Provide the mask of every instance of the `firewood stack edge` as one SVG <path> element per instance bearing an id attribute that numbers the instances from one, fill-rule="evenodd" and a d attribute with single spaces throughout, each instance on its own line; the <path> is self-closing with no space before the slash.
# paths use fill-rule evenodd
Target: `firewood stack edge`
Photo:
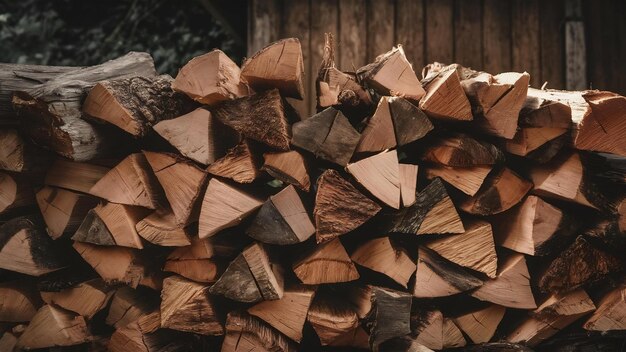
<path id="1" fill-rule="evenodd" d="M 0 84 L 0 351 L 47 349 L 54 351 L 310 351 L 331 350 L 416 351 L 447 350 L 488 351 L 564 351 L 619 350 L 626 339 L 626 97 L 598 90 L 572 92 L 529 88 L 530 73 L 503 72 L 495 75 L 454 64 L 432 63 L 416 74 L 399 45 L 355 72 L 342 72 L 335 66 L 333 36 L 328 34 L 315 92 L 305 92 L 303 58 L 298 38 L 276 41 L 244 61 L 241 68 L 219 49 L 191 59 L 174 78 L 157 73 L 150 55 L 134 52 L 94 67 L 57 67 L 1 64 Z M 308 117 L 291 104 L 307 94 L 317 94 L 317 113 Z"/>

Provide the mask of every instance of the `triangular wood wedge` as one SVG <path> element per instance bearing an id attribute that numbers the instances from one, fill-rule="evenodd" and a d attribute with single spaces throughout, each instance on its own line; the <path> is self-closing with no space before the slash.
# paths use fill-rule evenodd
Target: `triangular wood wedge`
<path id="1" fill-rule="evenodd" d="M 590 91 L 582 95 L 591 108 L 591 114 L 586 115 L 578 125 L 578 131 L 574 143 L 577 149 L 605 152 L 616 154 L 622 156 L 626 156 L 626 143 L 623 137 L 626 132 L 626 125 L 624 121 L 626 118 L 626 98 L 618 94 L 604 91 Z"/>
<path id="2" fill-rule="evenodd" d="M 17 347 L 23 349 L 34 349 L 63 346 L 72 346 L 82 344 L 89 341 L 91 337 L 90 333 L 84 318 L 66 310 L 48 305 L 44 305 L 33 318 L 18 340 Z"/>
<path id="3" fill-rule="evenodd" d="M 0 215 L 9 211 L 27 207 L 35 204 L 35 198 L 31 184 L 23 178 L 10 174 L 11 173 L 0 172 Z"/>
<path id="4" fill-rule="evenodd" d="M 297 277 L 305 284 L 313 285 L 317 284 L 330 283 L 346 282 L 355 280 L 359 278 L 359 274 L 354 264 L 338 238 L 318 245 L 311 251 L 307 253 L 301 258 L 293 264 L 293 270 Z"/>
<path id="5" fill-rule="evenodd" d="M 439 177 L 454 187 L 467 195 L 472 196 L 476 194 L 482 185 L 485 179 L 492 169 L 492 166 L 478 166 L 466 168 L 452 167 L 441 165 L 430 165 L 427 169 L 426 173 L 428 178 L 432 178 Z"/>
<path id="6" fill-rule="evenodd" d="M 346 170 L 362 185 L 377 198 L 389 206 L 396 209 L 400 209 L 400 181 L 397 150 L 386 151 L 347 165 Z"/>
<path id="7" fill-rule="evenodd" d="M 292 127 L 293 136 L 291 142 L 295 146 L 301 148 L 310 152 L 319 158 L 344 166 L 350 161 L 360 138 L 360 134 L 356 131 L 342 112 L 332 107 L 330 107 L 305 120 L 295 123 Z"/>
<path id="8" fill-rule="evenodd" d="M 435 128 L 424 112 L 407 100 L 401 97 L 393 97 L 388 99 L 395 132 L 396 142 L 398 146 L 403 146 L 422 138 L 429 132 Z"/>
<path id="9" fill-rule="evenodd" d="M 267 252 L 263 246 L 256 242 L 248 247 L 234 260 L 230 264 L 224 273 L 220 278 L 210 289 L 210 293 L 216 295 L 222 295 L 227 298 L 241 302 L 257 302 L 263 300 L 277 300 L 281 298 L 283 294 L 283 286 L 282 269 L 276 264 L 271 262 Z"/>
<path id="10" fill-rule="evenodd" d="M 145 276 L 145 269 L 141 262 L 136 250 L 128 247 L 108 246 L 101 246 L 80 242 L 74 242 L 73 247 L 81 256 L 102 278 L 106 283 L 123 283 L 135 288 Z"/>
<path id="11" fill-rule="evenodd" d="M 180 69 L 172 85 L 172 89 L 185 94 L 194 100 L 202 104 L 210 105 L 225 100 L 237 98 L 248 94 L 248 89 L 245 82 L 240 81 L 240 69 L 228 56 L 218 49 L 215 49 L 207 53 L 193 58 Z"/>
<path id="12" fill-rule="evenodd" d="M 572 110 L 569 104 L 544 96 L 550 93 L 545 90 L 541 90 L 529 87 L 526 100 L 521 110 L 518 122 L 520 126 L 527 127 L 535 127 L 562 128 L 567 129 L 572 126 Z"/>
<path id="13" fill-rule="evenodd" d="M 412 334 L 417 335 L 414 341 L 428 348 L 435 350 L 439 350 L 443 349 L 444 340 L 443 329 L 444 319 L 442 313 L 438 309 L 433 311 L 419 312 L 419 316 L 413 316 L 411 320 L 415 321 L 414 326 L 411 326 Z"/>
<path id="14" fill-rule="evenodd" d="M 419 103 L 420 107 L 430 118 L 453 121 L 469 121 L 473 119 L 470 103 L 462 87 L 459 75 L 456 69 L 450 69 L 440 73 L 432 79 L 423 82 L 426 93 Z"/>
<path id="15" fill-rule="evenodd" d="M 308 171 L 307 163 L 303 155 L 296 150 L 286 152 L 270 153 L 264 153 L 264 164 L 261 169 L 265 171 L 272 176 L 284 182 L 292 184 L 304 191 L 308 192 L 310 188 L 310 179 Z"/>
<path id="16" fill-rule="evenodd" d="M 108 310 L 108 314 L 106 318 L 105 323 L 116 328 L 121 328 L 126 327 L 130 324 L 137 323 L 142 319 L 152 316 L 155 312 L 159 312 L 159 302 L 158 295 L 154 295 L 153 292 L 144 290 L 136 290 L 126 286 L 122 286 L 116 290 Z M 160 326 L 160 318 L 158 322 Z"/>
<path id="17" fill-rule="evenodd" d="M 61 237 L 65 234 L 72 233 L 78 229 L 86 215 L 88 211 L 97 205 L 97 198 L 87 195 L 59 188 L 46 186 L 36 193 L 37 202 L 42 215 L 46 224 L 48 235 L 55 240 Z"/>
<path id="18" fill-rule="evenodd" d="M 408 207 L 415 203 L 416 197 L 416 192 L 418 172 L 418 165 L 410 164 L 399 164 L 399 174 L 401 197 L 403 207 Z"/>
<path id="19" fill-rule="evenodd" d="M 416 268 L 415 264 L 406 251 L 402 248 L 395 248 L 391 242 L 389 237 L 380 237 L 382 238 L 373 239 L 362 244 L 352 253 L 351 257 L 352 261 L 360 265 L 381 273 L 389 277 L 406 288 L 410 278 L 413 274 Z"/>
<path id="20" fill-rule="evenodd" d="M 497 263 L 497 259 L 491 225 L 486 222 L 477 220 L 467 224 L 466 230 L 463 234 L 441 237 L 425 245 L 436 252 L 445 259 L 457 264 L 483 273 L 492 278 L 496 278 Z"/>
<path id="21" fill-rule="evenodd" d="M 460 330 L 453 320 L 448 318 L 444 318 L 443 331 L 443 348 L 446 349 L 448 348 L 463 347 L 468 343 Z"/>
<path id="22" fill-rule="evenodd" d="M 168 258 L 163 267 L 163 271 L 172 272 L 191 280 L 202 283 L 212 283 L 216 282 L 227 267 L 227 261 L 217 258 L 213 259 L 209 258 L 183 259 Z"/>
<path id="23" fill-rule="evenodd" d="M 225 336 L 221 348 L 221 352 L 260 351 L 293 352 L 297 351 L 296 344 L 260 319 L 245 313 L 234 311 L 227 314 L 225 329 Z"/>
<path id="24" fill-rule="evenodd" d="M 471 167 L 481 165 L 494 165 L 501 157 L 501 153 L 496 147 L 491 144 L 477 140 L 464 134 L 456 134 L 456 135 L 438 140 L 427 147 L 422 157 L 423 160 L 429 161 L 437 164 L 455 167 Z"/>
<path id="25" fill-rule="evenodd" d="M 147 215 L 150 211 L 144 208 L 112 203 L 99 204 L 94 210 L 96 214 L 102 221 L 110 232 L 116 244 L 115 245 L 143 249 L 143 244 L 139 235 L 136 230 L 136 224 Z"/>
<path id="26" fill-rule="evenodd" d="M 88 319 L 90 319 L 97 313 L 107 306 L 114 293 L 114 288 L 105 284 L 101 279 L 94 279 L 79 284 L 75 286 L 56 292 L 51 292 L 41 291 L 41 298 L 48 304 L 57 306 L 76 313 Z"/>
<path id="27" fill-rule="evenodd" d="M 260 163 L 259 156 L 254 154 L 251 143 L 245 139 L 232 148 L 222 157 L 210 165 L 207 169 L 208 172 L 214 175 L 229 178 L 239 183 L 252 183 L 260 174 L 259 169 Z"/>
<path id="28" fill-rule="evenodd" d="M 90 243 L 105 246 L 112 246 L 116 245 L 115 240 L 104 222 L 98 215 L 94 209 L 89 210 L 82 223 L 72 237 L 72 240 L 82 242 Z"/>
<path id="29" fill-rule="evenodd" d="M 200 169 L 193 164 L 177 157 L 173 154 L 159 153 L 144 151 L 145 156 L 153 171 L 162 187 L 176 219 L 179 224 L 184 225 L 196 221 L 197 211 L 194 217 L 194 210 L 196 210 L 196 202 L 201 193 L 207 177 L 204 171 Z"/>
<path id="30" fill-rule="evenodd" d="M 313 328 L 320 340 L 321 346 L 326 346 L 331 344 L 343 335 L 353 330 L 358 326 L 359 320 L 355 311 L 342 300 L 330 296 L 324 292 L 324 294 L 317 294 L 313 301 L 309 310 L 307 319 Z"/>
<path id="31" fill-rule="evenodd" d="M 199 222 L 199 234 L 200 238 L 204 238 L 212 236 L 221 230 L 237 225 L 246 217 L 263 204 L 261 201 L 213 177 L 209 182 L 202 204 Z"/>
<path id="32" fill-rule="evenodd" d="M 425 93 L 411 65 L 406 57 L 402 46 L 399 45 L 388 52 L 377 57 L 375 61 L 357 70 L 357 75 L 360 81 L 364 81 L 369 87 L 375 89 L 379 94 L 384 95 L 399 96 L 416 101 L 423 97 Z"/>
<path id="33" fill-rule="evenodd" d="M 163 280 L 163 288 L 161 294 L 161 304 L 160 309 L 161 323 L 161 327 L 204 335 L 222 335 L 224 331 L 216 313 L 214 304 L 209 294 L 209 287 L 198 283 L 193 282 L 177 276 L 171 276 Z"/>
<path id="34" fill-rule="evenodd" d="M 604 332 L 612 330 L 626 330 L 626 289 L 623 285 L 610 291 L 601 298 L 597 305 L 597 309 L 589 319 L 585 322 L 583 327 L 587 330 Z"/>
<path id="35" fill-rule="evenodd" d="M 529 278 L 530 277 L 525 258 L 523 254 L 515 253 L 507 257 L 499 266 L 496 278 L 485 281 L 481 287 L 471 293 L 472 296 L 481 300 L 491 302 L 506 307 L 522 309 L 533 309 L 537 307 L 530 285 Z"/>
<path id="36" fill-rule="evenodd" d="M 377 152 L 396 147 L 396 140 L 393 121 L 389 105 L 389 97 L 382 97 L 379 102 L 375 112 L 367 122 L 365 129 L 361 132 L 361 138 L 355 150 L 357 153 L 366 152 Z"/>
<path id="37" fill-rule="evenodd" d="M 529 316 L 508 335 L 507 340 L 513 343 L 523 343 L 531 347 L 535 347 L 548 339 L 583 316 L 595 310 L 596 308 L 591 299 L 584 290 L 580 289 L 561 295 L 552 295 L 535 310 L 530 313 Z"/>
<path id="38" fill-rule="evenodd" d="M 319 178 L 317 182 L 317 189 L 314 212 L 317 242 L 320 243 L 325 242 L 351 231 L 357 228 L 379 212 L 381 208 L 378 204 L 366 197 L 353 186 L 350 182 L 346 180 L 335 170 L 327 169 Z"/>
<path id="39" fill-rule="evenodd" d="M 506 308 L 496 305 L 491 305 L 486 308 L 468 313 L 453 319 L 454 323 L 475 343 L 484 343 L 489 341 L 493 336 L 505 313 Z"/>
<path id="40" fill-rule="evenodd" d="M 45 232 L 42 225 L 33 218 L 27 217 L 19 217 L 9 220 L 0 226 L 0 269 L 8 270 L 32 276 L 40 276 L 61 269 L 64 264 L 62 259 L 56 251 L 52 240 Z"/>
<path id="41" fill-rule="evenodd" d="M 177 247 L 191 245 L 190 237 L 183 225 L 178 222 L 173 212 L 169 209 L 157 209 L 137 223 L 135 226 L 136 231 L 142 238 L 151 243 L 161 246 L 173 246 Z"/>
<path id="42" fill-rule="evenodd" d="M 202 164 L 207 165 L 221 157 L 224 153 L 224 138 L 233 139 L 229 134 L 235 134 L 221 124 L 209 111 L 203 108 L 199 108 L 189 113 L 170 120 L 165 120 L 160 122 L 154 126 L 154 130 L 162 137 L 173 146 L 184 156 Z"/>
<path id="43" fill-rule="evenodd" d="M 520 202 L 523 198 L 533 187 L 532 183 L 524 179 L 508 168 L 503 168 L 492 173 L 486 178 L 478 192 L 474 196 L 463 201 L 460 206 L 462 210 L 475 215 L 492 215 L 500 213 L 511 208 Z"/>
<path id="44" fill-rule="evenodd" d="M 466 269 L 444 259 L 433 251 L 427 248 L 420 246 L 418 250 L 417 270 L 415 276 L 415 282 L 413 290 L 413 296 L 419 298 L 426 298 L 445 297 L 470 290 L 479 287 L 483 284 L 482 280 L 477 278 Z"/>
<path id="45" fill-rule="evenodd" d="M 396 233 L 413 234 L 417 235 L 424 234 L 432 234 L 463 233 L 465 230 L 462 222 L 454 206 L 445 189 L 441 180 L 437 178 L 433 181 L 417 195 L 414 204 L 397 212 L 389 217 L 390 221 L 388 231 Z"/>
<path id="46" fill-rule="evenodd" d="M 246 137 L 257 141 L 279 150 L 285 151 L 289 149 L 289 125 L 286 117 L 282 99 L 277 89 L 273 89 L 265 92 L 259 93 L 249 96 L 239 98 L 221 103 L 212 108 L 211 111 L 216 118 L 224 124 Z"/>
<path id="47" fill-rule="evenodd" d="M 152 209 L 156 209 L 162 201 L 162 190 L 144 154 L 140 153 L 135 153 L 128 156 L 105 175 L 89 190 L 89 193 L 114 203 L 140 206 Z"/>
<path id="48" fill-rule="evenodd" d="M 280 93 L 284 96 L 300 99 L 303 99 L 305 95 L 304 84 L 304 64 L 300 42 L 297 38 L 287 38 L 273 43 L 260 50 L 244 62 L 241 71 L 241 77 L 256 91 L 261 91 L 274 88 L 279 89 Z"/>
<path id="49" fill-rule="evenodd" d="M 34 282 L 25 281 L 15 281 L 5 282 L 0 284 L 0 301 L 4 303 L 0 307 L 0 321 L 10 323 L 28 322 L 34 317 L 41 305 L 41 299 L 39 296 L 37 288 Z"/>
<path id="50" fill-rule="evenodd" d="M 296 342 L 300 342 L 302 338 L 302 332 L 304 324 L 307 318 L 307 314 L 315 293 L 315 289 L 305 286 L 296 286 L 286 289 L 281 299 L 270 301 L 263 301 L 247 309 L 248 313 L 262 319 L 270 325 Z"/>
<path id="51" fill-rule="evenodd" d="M 306 240 L 315 233 L 315 229 L 305 208 L 297 192 L 293 186 L 289 185 L 265 202 L 246 231 L 249 236 L 257 240 L 265 243 L 282 245 L 299 243 Z"/>
<path id="52" fill-rule="evenodd" d="M 563 128 L 535 127 L 524 127 L 519 130 L 511 140 L 505 140 L 504 145 L 504 149 L 509 153 L 520 156 L 527 156 L 532 152 L 538 149 L 558 137 L 563 135 L 568 132 L 568 129 Z"/>

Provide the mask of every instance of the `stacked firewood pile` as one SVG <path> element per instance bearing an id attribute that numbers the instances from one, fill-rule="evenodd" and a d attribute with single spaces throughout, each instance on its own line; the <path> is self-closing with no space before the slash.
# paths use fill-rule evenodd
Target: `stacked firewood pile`
<path id="1" fill-rule="evenodd" d="M 332 39 L 329 34 L 317 82 L 318 113 L 303 117 L 290 103 L 304 97 L 303 59 L 299 41 L 293 38 L 273 43 L 245 61 L 241 69 L 218 49 L 193 59 L 174 78 L 157 74 L 149 54 L 133 53 L 91 68 L 3 65 L 0 74 L 0 217 L 0 351 L 50 348 L 56 351 L 271 351 L 322 350 L 427 351 L 459 348 L 474 351 L 577 351 L 621 349 L 626 337 L 626 234 L 626 97 L 603 91 L 566 92 L 528 88 L 529 73 L 488 74 L 458 65 L 432 64 L 423 69 L 420 80 L 399 46 L 351 74 L 335 68 Z"/>

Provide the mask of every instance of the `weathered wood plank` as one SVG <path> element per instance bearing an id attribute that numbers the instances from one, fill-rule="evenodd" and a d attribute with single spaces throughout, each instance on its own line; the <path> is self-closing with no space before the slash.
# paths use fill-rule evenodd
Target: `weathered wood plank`
<path id="1" fill-rule="evenodd" d="M 482 25 L 482 15 L 481 0 L 457 0 L 455 5 L 454 28 L 454 43 L 455 47 L 454 54 L 454 61 L 464 66 L 479 70 L 483 68 L 483 54 L 482 41 L 476 39 L 481 37 Z"/>
<path id="2" fill-rule="evenodd" d="M 511 2 L 498 0 L 484 0 L 483 7 L 483 29 L 482 33 L 483 59 L 483 69 L 487 72 L 495 74 L 512 70 L 511 69 Z"/>
<path id="3" fill-rule="evenodd" d="M 343 71 L 355 72 L 358 68 L 367 64 L 367 56 L 366 47 L 367 27 L 364 18 L 366 11 L 366 0 L 341 0 L 339 3 L 339 32 L 336 37 L 338 37 L 337 47 L 340 49 L 336 57 L 339 67 Z"/>
<path id="4" fill-rule="evenodd" d="M 309 15 L 310 11 L 310 3 L 307 1 L 285 1 L 283 4 L 283 18 L 288 20 L 281 21 L 282 23 L 281 33 L 280 38 L 295 37 L 299 39 L 301 45 L 305 71 L 304 82 L 305 89 L 311 86 L 311 80 L 315 81 L 315 75 L 311 75 L 310 64 L 310 19 Z M 315 92 L 306 90 L 304 100 L 287 99 L 297 111 L 302 119 L 307 118 L 312 115 L 309 109 L 311 105 L 310 101 L 315 99 Z"/>
<path id="5" fill-rule="evenodd" d="M 367 58 L 368 62 L 373 61 L 379 55 L 385 53 L 391 49 L 394 44 L 394 13 L 395 9 L 393 0 L 371 0 L 367 2 Z"/>
<path id="6" fill-rule="evenodd" d="M 426 0 L 426 50 L 425 48 L 427 64 L 435 61 L 447 63 L 452 63 L 454 56 L 453 6 L 452 0 Z"/>
<path id="7" fill-rule="evenodd" d="M 541 87 L 541 67 L 539 7 L 538 0 L 513 0 L 512 21 L 512 41 L 513 45 L 512 56 L 512 70 L 521 72 L 525 71 L 529 73 L 531 78 L 530 83 L 532 86 Z"/>
<path id="8" fill-rule="evenodd" d="M 564 24 L 565 16 L 563 0 L 556 0 L 543 3 L 540 13 L 541 31 L 541 84 L 547 81 L 547 87 L 554 89 L 565 89 L 565 62 L 564 49 L 565 45 L 564 32 Z"/>
<path id="9" fill-rule="evenodd" d="M 252 55 L 267 45 L 279 39 L 281 18 L 280 0 L 252 0 L 249 4 L 248 49 L 248 56 Z"/>
<path id="10" fill-rule="evenodd" d="M 310 73 L 311 79 L 309 89 L 311 95 L 316 94 L 315 79 L 318 73 L 322 58 L 324 43 L 324 34 L 329 32 L 334 34 L 338 33 L 338 0 L 318 0 L 316 1 L 311 1 L 311 10 L 310 14 L 311 18 L 310 39 Z M 312 98 L 309 102 L 310 110 L 311 114 L 314 114 L 316 110 L 316 99 Z M 336 58 L 341 56 L 341 47 L 337 47 L 335 51 Z"/>
<path id="11" fill-rule="evenodd" d="M 424 0 L 396 0 L 395 44 L 402 44 L 406 55 L 408 59 L 412 64 L 415 72 L 419 75 L 420 69 L 427 64 L 424 53 L 424 35 L 425 31 L 424 22 Z"/>

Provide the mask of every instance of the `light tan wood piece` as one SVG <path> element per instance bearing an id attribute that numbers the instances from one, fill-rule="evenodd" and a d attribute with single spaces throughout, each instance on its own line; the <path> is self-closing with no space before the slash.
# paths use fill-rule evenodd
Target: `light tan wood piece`
<path id="1" fill-rule="evenodd" d="M 241 142 L 229 150 L 224 156 L 213 163 L 207 168 L 207 172 L 214 175 L 229 178 L 239 183 L 252 183 L 260 174 L 259 169 L 260 165 L 259 156 L 254 153 L 252 142 L 244 139 Z"/>
<path id="2" fill-rule="evenodd" d="M 459 317 L 453 318 L 454 323 L 475 343 L 484 343 L 489 341 L 493 336 L 497 327 L 504 316 L 506 309 L 503 307 L 496 305 L 492 305 L 486 308 L 468 313 Z"/>
<path id="3" fill-rule="evenodd" d="M 419 106 L 430 118 L 452 121 L 469 121 L 473 119 L 470 103 L 462 87 L 458 72 L 454 68 L 441 73 L 436 77 L 426 82 L 423 82 L 426 93 L 420 101 Z"/>
<path id="4" fill-rule="evenodd" d="M 417 329 L 412 328 L 412 333 L 417 335 L 415 339 L 415 342 L 421 345 L 434 350 L 439 350 L 443 349 L 444 341 L 443 329 L 444 319 L 440 310 L 433 310 L 421 315 L 418 320 L 419 323 Z"/>
<path id="5" fill-rule="evenodd" d="M 79 284 L 73 287 L 56 292 L 49 292 L 41 291 L 41 298 L 48 304 L 60 307 L 78 314 L 89 320 L 97 313 L 107 306 L 115 291 L 112 287 L 108 286 L 100 279 L 94 279 Z"/>
<path id="6" fill-rule="evenodd" d="M 49 186 L 53 186 L 84 193 L 91 193 L 90 190 L 98 181 L 108 173 L 110 169 L 106 167 L 92 164 L 75 162 L 59 158 L 56 159 L 48 170 L 45 179 L 45 184 Z"/>
<path id="7" fill-rule="evenodd" d="M 445 181 L 457 189 L 470 196 L 474 196 L 478 191 L 482 185 L 485 179 L 492 169 L 492 166 L 476 166 L 467 168 L 451 167 L 443 165 L 433 165 L 426 168 L 427 177 L 430 178 L 440 177 Z"/>
<path id="8" fill-rule="evenodd" d="M 150 316 L 155 312 L 159 312 L 159 303 L 156 297 L 150 295 L 145 291 L 139 291 L 126 286 L 119 287 L 113 296 L 105 323 L 116 328 L 123 328 L 137 322 L 141 319 Z"/>
<path id="9" fill-rule="evenodd" d="M 504 142 L 504 149 L 512 154 L 520 156 L 526 156 L 533 151 L 537 150 L 542 146 L 558 137 L 563 135 L 569 131 L 565 128 L 535 127 L 524 127 L 517 132 L 513 138 Z"/>
<path id="10" fill-rule="evenodd" d="M 443 348 L 447 348 L 464 347 L 467 343 L 461 331 L 451 318 L 444 318 L 443 329 Z"/>
<path id="11" fill-rule="evenodd" d="M 358 325 L 359 321 L 355 311 L 341 300 L 325 295 L 319 294 L 313 301 L 309 310 L 307 319 L 320 339 L 322 346 L 330 345 L 337 339 L 343 335 L 355 329 Z"/>
<path id="12" fill-rule="evenodd" d="M 224 340 L 221 347 L 221 351 L 226 352 L 252 351 L 296 352 L 297 348 L 293 342 L 258 318 L 245 313 L 241 313 L 234 311 L 228 314 L 226 319 Z"/>
<path id="13" fill-rule="evenodd" d="M 88 211 L 97 205 L 97 199 L 91 196 L 55 187 L 46 186 L 36 193 L 36 199 L 41 213 L 46 224 L 48 235 L 55 240 L 66 234 L 75 232 L 78 228 L 87 214 Z"/>
<path id="14" fill-rule="evenodd" d="M 389 106 L 388 97 L 382 97 L 379 102 L 375 112 L 367 122 L 366 126 L 361 134 L 361 138 L 356 148 L 355 152 L 359 153 L 370 152 L 379 152 L 396 147 L 396 140 L 394 126 Z"/>
<path id="15" fill-rule="evenodd" d="M 436 164 L 455 167 L 471 167 L 483 165 L 494 165 L 501 157 L 501 152 L 493 145 L 473 138 L 464 134 L 456 134 L 445 138 L 438 139 L 427 146 L 423 154 L 422 159 Z"/>
<path id="16" fill-rule="evenodd" d="M 397 150 L 386 151 L 347 165 L 346 170 L 355 177 L 355 179 L 377 198 L 389 206 L 396 209 L 400 209 L 400 181 Z"/>
<path id="17" fill-rule="evenodd" d="M 626 289 L 623 285 L 614 289 L 605 295 L 597 304 L 597 309 L 589 319 L 585 322 L 583 327 L 587 330 L 593 331 L 626 330 Z"/>
<path id="18" fill-rule="evenodd" d="M 420 246 L 418 250 L 417 270 L 415 276 L 415 281 L 413 289 L 413 296 L 419 298 L 428 298 L 445 297 L 477 288 L 483 284 L 482 280 L 478 279 L 467 270 L 446 260 L 431 250 Z"/>
<path id="19" fill-rule="evenodd" d="M 104 223 L 114 239 L 116 245 L 121 246 L 142 249 L 143 244 L 139 235 L 136 230 L 136 224 L 150 212 L 144 208 L 112 203 L 99 204 L 94 210 L 97 215 Z"/>
<path id="20" fill-rule="evenodd" d="M 307 167 L 307 163 L 302 153 L 296 150 L 273 153 L 264 153 L 264 164 L 261 169 L 265 171 L 272 176 L 284 182 L 290 183 L 304 191 L 308 192 L 310 188 L 310 179 Z"/>
<path id="21" fill-rule="evenodd" d="M 16 323 L 21 322 L 28 322 L 34 317 L 41 304 L 41 300 L 38 296 L 37 288 L 33 282 L 25 281 L 13 281 L 11 282 L 5 282 L 0 284 L 0 302 L 3 302 L 0 306 L 0 321 Z"/>
<path id="22" fill-rule="evenodd" d="M 297 277 L 305 284 L 313 285 L 314 284 L 346 282 L 355 280 L 359 278 L 359 274 L 354 264 L 338 238 L 318 245 L 315 248 L 293 264 L 293 270 Z"/>
<path id="23" fill-rule="evenodd" d="M 143 278 L 145 274 L 145 269 L 141 263 L 137 251 L 131 248 L 121 247 L 100 246 L 81 242 L 74 242 L 73 247 L 83 258 L 102 278 L 106 283 L 124 283 L 132 287 L 136 287 Z"/>
<path id="24" fill-rule="evenodd" d="M 54 307 L 50 305 L 44 305 L 33 318 L 18 340 L 17 347 L 24 349 L 32 349 L 63 346 L 73 346 L 88 342 L 91 337 L 89 330 L 83 317 L 60 308 Z"/>
<path id="25" fill-rule="evenodd" d="M 362 243 L 352 254 L 351 259 L 355 263 L 381 273 L 389 277 L 406 288 L 410 278 L 413 274 L 416 268 L 415 264 L 406 251 L 402 248 L 395 248 L 391 242 L 389 237 L 382 237 Z"/>
<path id="26" fill-rule="evenodd" d="M 418 170 L 418 165 L 410 164 L 399 164 L 399 170 L 400 188 L 401 194 L 402 206 L 408 207 L 415 203 L 416 197 L 416 193 Z"/>
<path id="27" fill-rule="evenodd" d="M 495 171 L 488 176 L 477 193 L 460 204 L 461 209 L 471 214 L 484 216 L 498 214 L 511 208 L 520 202 L 523 198 L 533 187 L 532 183 L 524 179 L 508 168 L 502 168 L 501 170 Z"/>
<path id="28" fill-rule="evenodd" d="M 163 271 L 172 272 L 194 281 L 204 283 L 213 283 L 217 281 L 227 266 L 222 261 L 215 259 L 189 259 L 179 260 L 169 259 L 164 263 Z"/>
<path id="29" fill-rule="evenodd" d="M 626 104 L 626 98 L 615 93 L 600 91 L 590 91 L 583 94 L 582 96 L 589 105 L 591 113 L 584 116 L 578 125 L 578 131 L 574 143 L 577 149 L 590 150 L 611 153 L 626 156 L 626 142 L 623 137 L 626 132 L 626 124 L 624 124 Z"/>
<path id="30" fill-rule="evenodd" d="M 168 209 L 165 210 L 157 209 L 138 222 L 135 226 L 136 231 L 142 238 L 151 243 L 162 246 L 173 246 L 177 247 L 191 244 L 189 236 L 186 229 L 178 222 L 173 212 Z"/>
<path id="31" fill-rule="evenodd" d="M 246 217 L 263 204 L 261 201 L 239 190 L 234 187 L 213 177 L 209 182 L 202 204 L 199 222 L 199 234 L 200 238 L 205 238 L 214 235 L 221 230 L 237 225 Z"/>
<path id="32" fill-rule="evenodd" d="M 0 169 L 7 171 L 22 173 L 40 173 L 49 167 L 52 157 L 50 153 L 38 147 L 23 137 L 17 129 L 4 127 L 0 132 Z"/>
<path id="33" fill-rule="evenodd" d="M 11 210 L 30 206 L 35 204 L 35 199 L 32 188 L 29 182 L 19 176 L 4 172 L 0 172 L 0 214 L 4 213 Z"/>

